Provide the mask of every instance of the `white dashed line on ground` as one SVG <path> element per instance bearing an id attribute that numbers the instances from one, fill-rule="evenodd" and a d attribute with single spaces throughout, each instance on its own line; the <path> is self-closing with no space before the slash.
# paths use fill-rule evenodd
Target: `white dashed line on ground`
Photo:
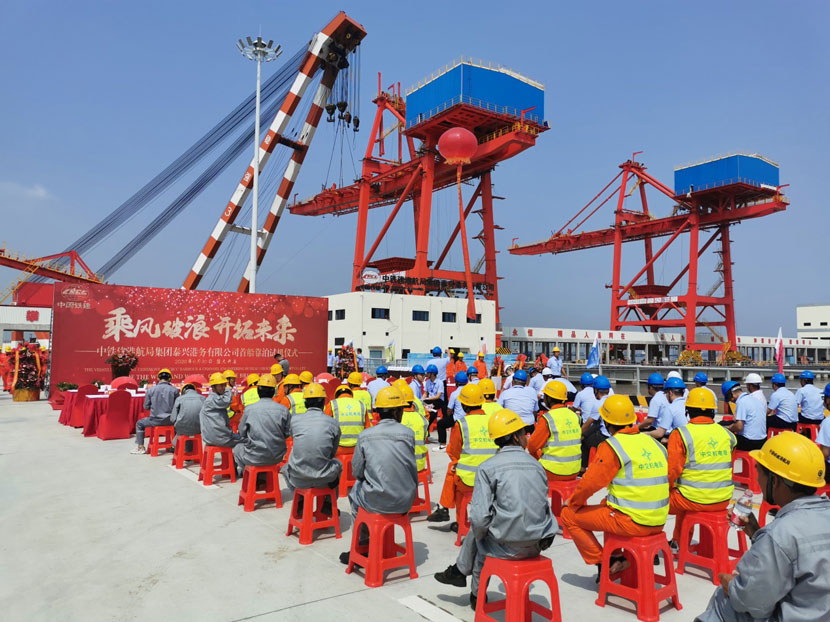
<path id="1" fill-rule="evenodd" d="M 459 622 L 459 619 L 450 614 L 446 611 L 434 605 L 417 595 L 413 595 L 398 600 L 399 603 L 414 611 L 426 619 L 432 622 Z"/>

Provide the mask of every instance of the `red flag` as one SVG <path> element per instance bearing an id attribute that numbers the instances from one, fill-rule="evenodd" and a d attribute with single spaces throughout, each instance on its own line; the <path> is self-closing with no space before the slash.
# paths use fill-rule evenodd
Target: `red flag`
<path id="1" fill-rule="evenodd" d="M 782 333 L 782 329 L 783 328 L 779 327 L 778 335 L 775 344 L 775 357 L 778 364 L 778 372 L 783 374 L 784 358 L 784 347 Z"/>

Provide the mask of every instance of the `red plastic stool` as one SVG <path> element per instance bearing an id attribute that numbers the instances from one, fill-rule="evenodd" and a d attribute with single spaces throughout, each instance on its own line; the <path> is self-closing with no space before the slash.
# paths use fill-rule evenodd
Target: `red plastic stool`
<path id="1" fill-rule="evenodd" d="M 429 486 L 429 473 L 428 467 L 418 472 L 418 478 L 417 482 L 419 487 L 422 485 L 424 490 L 423 497 L 420 497 L 416 492 L 416 497 L 408 514 L 418 514 L 425 511 L 429 513 L 431 510 L 431 504 Z"/>
<path id="2" fill-rule="evenodd" d="M 687 512 L 682 522 L 676 570 L 677 574 L 684 574 L 685 565 L 690 564 L 712 570 L 712 583 L 719 586 L 718 573 L 732 573 L 747 548 L 746 534 L 742 531 L 738 531 L 738 550 L 730 549 L 728 544 L 729 524 L 725 512 Z M 692 546 L 691 541 L 696 524 L 699 528 L 699 543 Z"/>
<path id="3" fill-rule="evenodd" d="M 767 518 L 768 514 L 771 509 L 780 509 L 780 507 L 775 505 L 771 505 L 764 500 L 762 500 L 759 511 L 757 519 L 760 527 L 764 527 L 767 522 Z"/>
<path id="4" fill-rule="evenodd" d="M 613 594 L 632 601 L 636 603 L 638 619 L 647 622 L 659 622 L 659 603 L 667 599 L 671 599 L 675 608 L 679 610 L 683 608 L 679 600 L 671 552 L 666 536 L 663 532 L 650 536 L 621 536 L 605 533 L 599 593 L 596 604 L 603 608 L 608 594 Z M 612 576 L 609 572 L 612 554 L 620 549 L 630 564 L 629 568 Z M 656 575 L 654 569 L 654 559 L 656 554 L 662 551 L 665 567 L 665 575 Z M 662 586 L 655 590 L 655 582 Z M 615 582 L 619 577 L 620 583 Z"/>
<path id="5" fill-rule="evenodd" d="M 429 478 L 427 483 L 432 484 L 433 482 L 432 472 L 431 465 L 429 451 L 427 451 L 426 456 L 426 469 L 428 473 Z"/>
<path id="6" fill-rule="evenodd" d="M 352 468 L 352 464 L 353 454 L 349 453 L 336 456 L 342 465 L 341 478 L 340 476 L 338 496 L 342 498 L 347 498 L 349 489 L 355 485 L 356 481 Z"/>
<path id="7" fill-rule="evenodd" d="M 202 454 L 202 436 L 199 434 L 192 436 L 180 435 L 176 437 L 175 444 L 174 455 L 171 464 L 177 469 L 183 469 L 185 461 L 194 461 L 201 464 Z M 192 449 L 189 451 L 186 450 L 187 441 L 192 443 Z"/>
<path id="8" fill-rule="evenodd" d="M 295 527 L 299 532 L 299 542 L 303 545 L 312 544 L 314 531 L 331 527 L 335 528 L 335 535 L 337 539 L 341 538 L 340 524 L 337 509 L 337 490 L 328 488 L 296 488 L 294 493 L 291 511 L 286 536 L 292 535 Z M 331 499 L 332 515 L 323 514 L 321 510 L 323 501 L 327 498 Z M 303 501 L 302 517 L 298 513 L 298 503 L 301 497 Z"/>
<path id="9" fill-rule="evenodd" d="M 781 433 L 782 432 L 786 431 L 786 429 L 780 428 L 767 428 L 767 439 L 769 439 Z"/>
<path id="10" fill-rule="evenodd" d="M 148 447 L 150 456 L 157 457 L 162 449 L 173 449 L 173 441 L 175 433 L 174 426 L 170 425 L 168 426 L 153 426 L 146 428 L 149 432 L 149 443 Z M 162 441 L 162 436 L 164 437 Z"/>
<path id="11" fill-rule="evenodd" d="M 748 451 L 738 450 L 734 450 L 732 458 L 733 481 L 737 484 L 741 484 L 748 487 L 750 491 L 757 494 L 761 492 L 757 477 L 757 471 L 755 467 L 755 461 L 750 456 Z M 735 471 L 735 462 L 741 460 L 741 471 Z"/>
<path id="12" fill-rule="evenodd" d="M 249 465 L 244 468 L 242 483 L 238 499 L 238 505 L 244 505 L 244 512 L 250 512 L 254 510 L 256 501 L 267 500 L 274 500 L 276 509 L 283 507 L 279 482 L 280 467 L 276 465 L 255 466 Z M 257 488 L 257 482 L 259 474 L 265 474 L 265 483 L 263 488 Z"/>
<path id="13" fill-rule="evenodd" d="M 456 508 L 456 518 L 458 526 L 457 537 L 455 545 L 460 547 L 464 536 L 469 532 L 470 526 L 468 514 L 468 506 L 472 498 L 472 491 L 467 491 L 462 493 L 456 492 L 455 498 Z"/>
<path id="14" fill-rule="evenodd" d="M 520 560 L 504 560 L 488 556 L 485 561 L 479 583 L 475 622 L 496 622 L 489 614 L 496 611 L 505 611 L 505 622 L 523 622 L 531 619 L 535 613 L 553 622 L 561 622 L 558 586 L 551 559 L 541 556 Z M 548 585 L 551 595 L 551 609 L 532 601 L 529 595 L 530 585 L 536 581 L 542 581 Z M 506 598 L 487 602 L 487 588 L 489 579 L 495 575 L 504 583 Z"/>
<path id="15" fill-rule="evenodd" d="M 231 447 L 224 447 L 207 445 L 205 446 L 198 479 L 203 482 L 205 486 L 212 485 L 214 477 L 219 476 L 228 476 L 231 482 L 236 482 L 236 473 L 233 460 L 233 453 Z M 218 454 L 221 458 L 219 466 L 215 464 L 215 458 Z"/>
<path id="16" fill-rule="evenodd" d="M 798 423 L 797 426 L 796 431 L 798 434 L 802 434 L 805 432 L 808 432 L 804 435 L 807 436 L 814 442 L 816 440 L 820 426 L 820 424 L 812 424 Z"/>
<path id="17" fill-rule="evenodd" d="M 572 539 L 564 524 L 560 519 L 562 504 L 566 500 L 572 495 L 580 480 L 578 477 L 572 480 L 548 481 L 548 488 L 550 499 L 552 512 L 560 526 L 562 530 L 562 534 L 565 539 Z"/>
<path id="18" fill-rule="evenodd" d="M 369 587 L 381 587 L 384 582 L 384 572 L 390 569 L 409 566 L 409 575 L 411 579 L 418 578 L 415 561 L 412 533 L 408 515 L 370 513 L 360 507 L 352 528 L 353 533 L 348 566 L 345 572 L 349 575 L 357 564 L 363 567 L 365 575 L 365 585 Z M 394 537 L 394 526 L 402 527 L 405 537 L 405 547 L 396 544 Z M 359 536 L 362 525 L 366 525 L 369 533 L 368 547 L 359 545 Z"/>

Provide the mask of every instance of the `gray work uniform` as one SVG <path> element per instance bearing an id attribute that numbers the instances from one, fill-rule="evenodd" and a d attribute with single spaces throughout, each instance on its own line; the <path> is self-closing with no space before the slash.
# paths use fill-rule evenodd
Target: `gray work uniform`
<path id="1" fill-rule="evenodd" d="M 232 432 L 229 421 L 228 408 L 232 399 L 232 394 L 231 390 L 226 390 L 222 395 L 212 392 L 208 395 L 203 404 L 200 413 L 200 425 L 203 441 L 207 445 L 226 447 L 232 447 L 239 443 L 241 439 L 240 435 Z"/>
<path id="2" fill-rule="evenodd" d="M 304 413 L 291 415 L 289 421 L 289 432 L 294 441 L 289 460 L 283 472 L 291 488 L 333 488 L 338 484 L 342 465 L 335 455 L 339 445 L 341 433 L 338 423 L 318 408 L 310 408 Z"/>
<path id="3" fill-rule="evenodd" d="M 502 559 L 524 559 L 534 557 L 550 544 L 557 529 L 552 515 L 548 493 L 548 480 L 544 468 L 520 446 L 506 446 L 479 466 L 472 498 L 468 510 L 471 530 L 464 539 L 456 564 L 461 573 L 472 577 L 471 594 L 477 594 L 480 575 L 487 555 Z"/>
<path id="4" fill-rule="evenodd" d="M 242 442 L 235 446 L 233 450 L 236 462 L 241 465 L 252 465 L 259 466 L 279 464 L 284 458 L 286 451 L 286 436 L 288 432 L 288 409 L 283 405 L 276 402 L 272 399 L 262 399 L 246 407 L 242 416 L 239 426 L 239 432 L 242 438 Z"/>
<path id="5" fill-rule="evenodd" d="M 200 412 L 205 398 L 193 389 L 189 389 L 176 398 L 171 412 L 170 419 L 175 428 L 176 434 L 179 435 L 191 436 L 200 434 Z"/>
<path id="6" fill-rule="evenodd" d="M 401 514 L 408 513 L 412 506 L 417 490 L 418 480 L 413 430 L 392 419 L 382 419 L 377 425 L 366 429 L 359 434 L 352 460 L 352 468 L 356 483 L 349 495 L 352 513 L 355 518 L 360 507 L 369 512 L 380 514 Z"/>
<path id="7" fill-rule="evenodd" d="M 728 598 L 721 587 L 715 591 L 705 612 L 695 619 L 704 622 L 813 622 L 830 619 L 830 501 L 817 495 L 796 499 L 780 509 L 774 521 L 754 534 L 751 548 L 743 555 L 736 569 L 739 574 L 730 584 Z"/>
<path id="8" fill-rule="evenodd" d="M 143 445 L 146 427 L 165 426 L 172 425 L 170 417 L 175 401 L 180 392 L 167 381 L 160 381 L 157 385 L 150 387 L 147 391 L 143 407 L 150 412 L 150 416 L 139 419 L 136 423 L 136 445 Z"/>

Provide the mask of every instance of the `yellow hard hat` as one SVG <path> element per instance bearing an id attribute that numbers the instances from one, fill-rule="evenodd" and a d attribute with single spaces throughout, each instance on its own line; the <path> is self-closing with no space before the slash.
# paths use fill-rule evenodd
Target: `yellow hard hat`
<path id="1" fill-rule="evenodd" d="M 467 384 L 460 390 L 458 401 L 465 406 L 472 407 L 481 406 L 484 401 L 483 393 L 480 387 L 476 384 Z"/>
<path id="2" fill-rule="evenodd" d="M 258 387 L 266 387 L 277 388 L 277 383 L 276 378 L 271 374 L 264 374 L 258 378 Z"/>
<path id="3" fill-rule="evenodd" d="M 314 380 L 313 374 L 309 371 L 304 371 L 299 374 L 299 381 L 304 384 L 312 383 Z"/>
<path id="4" fill-rule="evenodd" d="M 256 384 L 260 380 L 260 376 L 255 373 L 253 373 L 248 375 L 246 379 L 246 383 L 248 386 L 252 386 Z"/>
<path id="5" fill-rule="evenodd" d="M 558 347 L 554 347 L 552 350 L 552 352 L 561 352 L 560 348 Z"/>
<path id="6" fill-rule="evenodd" d="M 518 414 L 508 409 L 502 409 L 492 414 L 488 422 L 488 431 L 489 435 L 492 440 L 507 436 L 525 427 L 525 423 L 521 419 Z"/>
<path id="7" fill-rule="evenodd" d="M 403 398 L 404 402 L 410 404 L 414 402 L 415 398 L 414 392 L 410 386 L 404 382 L 399 385 L 397 384 L 395 385 L 401 394 Z"/>
<path id="8" fill-rule="evenodd" d="M 803 435 L 790 431 L 785 431 L 767 440 L 760 450 L 753 450 L 749 452 L 751 457 L 769 470 L 785 479 L 795 483 L 814 488 L 819 488 L 825 486 L 825 462 L 823 453 L 813 441 Z"/>
<path id="9" fill-rule="evenodd" d="M 484 378 L 479 381 L 478 386 L 481 390 L 483 395 L 486 396 L 491 395 L 495 395 L 496 391 L 495 385 L 493 381 L 489 378 Z"/>
<path id="10" fill-rule="evenodd" d="M 157 377 L 164 373 L 166 373 L 172 376 L 172 372 L 168 369 L 167 368 L 163 368 L 157 373 Z"/>
<path id="11" fill-rule="evenodd" d="M 602 418 L 607 423 L 619 426 L 628 426 L 633 424 L 636 420 L 636 416 L 633 404 L 628 396 L 616 394 L 607 397 L 599 410 Z"/>
<path id="12" fill-rule="evenodd" d="M 326 394 L 324 388 L 320 384 L 312 382 L 306 385 L 302 393 L 304 399 L 315 398 L 326 398 Z"/>
<path id="13" fill-rule="evenodd" d="M 194 384 L 190 383 L 185 383 L 181 388 L 182 393 L 188 389 L 192 389 L 195 390 L 196 388 Z"/>
<path id="14" fill-rule="evenodd" d="M 389 386 L 381 389 L 378 393 L 375 399 L 375 408 L 394 408 L 404 406 L 404 399 L 400 391 L 397 387 Z"/>
<path id="15" fill-rule="evenodd" d="M 717 407 L 714 394 L 709 390 L 701 387 L 690 390 L 686 400 L 685 405 L 688 408 L 693 408 L 715 410 Z"/>
<path id="16" fill-rule="evenodd" d="M 391 384 L 391 386 L 395 386 L 399 388 L 399 389 L 403 386 L 408 386 L 408 384 L 404 378 L 396 378 Z"/>
<path id="17" fill-rule="evenodd" d="M 464 357 L 464 353 L 463 352 L 459 352 L 458 354 L 458 358 L 461 359 L 465 358 Z"/>
<path id="18" fill-rule="evenodd" d="M 227 380 L 221 372 L 214 372 L 210 377 L 209 382 L 210 386 L 227 384 Z"/>
<path id="19" fill-rule="evenodd" d="M 478 352 L 477 355 L 479 357 L 483 357 L 485 356 L 483 352 Z"/>
<path id="20" fill-rule="evenodd" d="M 236 373 L 232 370 L 227 370 L 223 372 L 223 377 L 224 375 L 226 379 L 229 378 L 236 378 Z"/>
<path id="21" fill-rule="evenodd" d="M 347 379 L 348 383 L 352 385 L 357 386 L 361 385 L 363 381 L 363 377 L 360 372 L 354 371 L 349 374 Z"/>
<path id="22" fill-rule="evenodd" d="M 299 386 L 301 383 L 299 376 L 296 374 L 288 374 L 284 379 L 284 385 L 295 385 Z"/>
<path id="23" fill-rule="evenodd" d="M 283 374 L 285 372 L 284 371 L 282 367 L 279 363 L 276 363 L 271 366 L 270 373 L 273 375 Z"/>
<path id="24" fill-rule="evenodd" d="M 549 382 L 544 386 L 543 393 L 547 396 L 557 400 L 566 401 L 567 399 L 567 388 L 565 384 L 560 381 L 555 380 Z"/>
<path id="25" fill-rule="evenodd" d="M 337 397 L 344 393 L 349 393 L 347 394 L 352 395 L 352 390 L 350 386 L 348 385 L 340 385 L 335 389 L 334 396 Z"/>

